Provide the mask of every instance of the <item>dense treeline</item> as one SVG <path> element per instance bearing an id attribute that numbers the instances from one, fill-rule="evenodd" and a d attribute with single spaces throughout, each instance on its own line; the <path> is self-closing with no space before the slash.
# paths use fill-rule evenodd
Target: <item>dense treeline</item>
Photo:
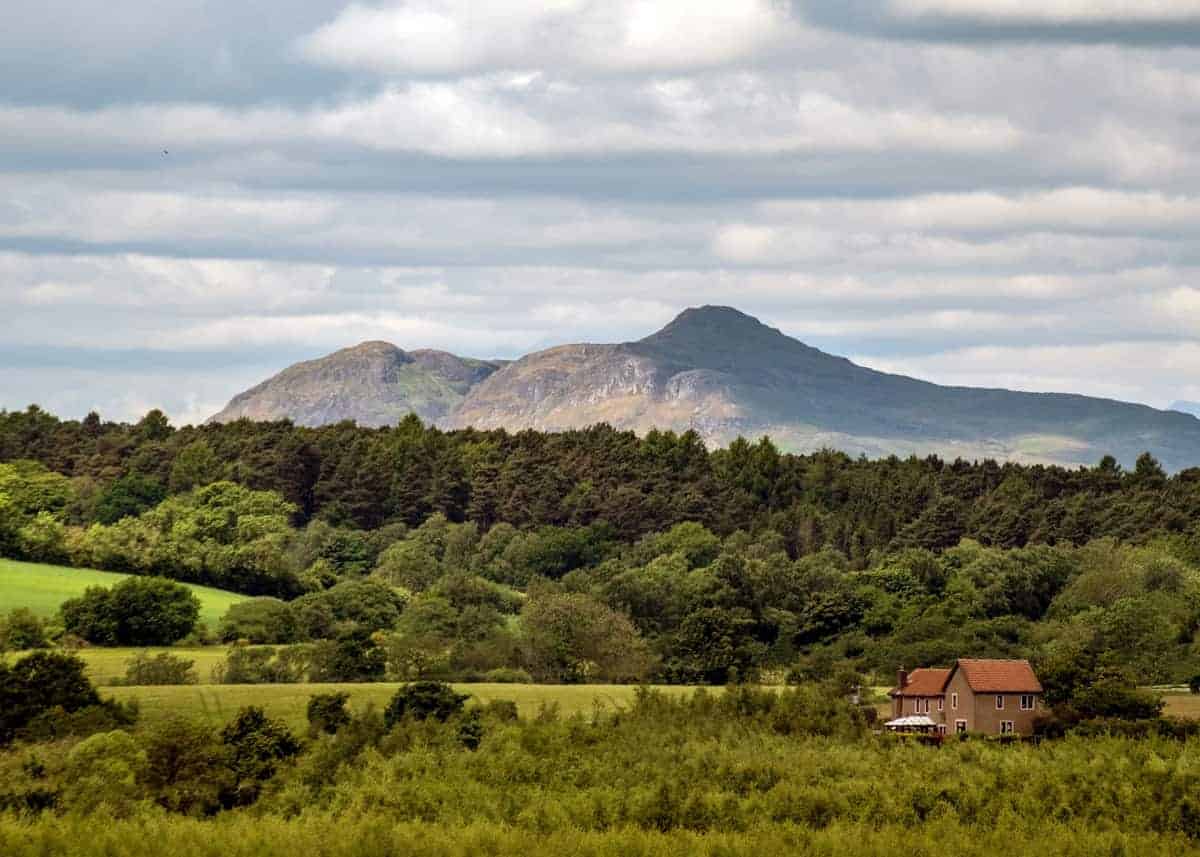
<path id="1" fill-rule="evenodd" d="M 484 532 L 500 521 L 524 529 L 543 525 L 586 526 L 603 521 L 617 539 L 627 542 L 684 521 L 698 521 L 719 535 L 770 528 L 782 535 L 792 557 L 834 548 L 862 568 L 873 553 L 904 547 L 942 548 L 967 537 L 1002 548 L 1065 541 L 1080 544 L 1104 535 L 1134 542 L 1165 534 L 1194 534 L 1200 515 L 1200 467 L 1168 476 L 1148 454 L 1126 473 L 1108 456 L 1091 469 L 895 457 L 870 461 L 830 451 L 805 456 L 782 454 L 767 440 L 737 443 L 709 452 L 694 433 L 652 432 L 643 438 L 603 426 L 557 434 L 462 431 L 446 433 L 408 417 L 394 428 L 368 429 L 345 423 L 315 429 L 248 421 L 174 429 L 157 410 L 133 425 L 103 422 L 94 413 L 81 421 L 64 421 L 33 407 L 23 412 L 0 413 L 0 461 L 33 460 L 79 483 L 69 514 L 72 523 L 112 523 L 200 485 L 225 480 L 284 498 L 293 525 L 316 519 L 369 531 L 393 522 L 414 526 L 436 513 L 453 522 L 472 521 Z"/>
<path id="2" fill-rule="evenodd" d="M 959 656 L 1032 657 L 1063 703 L 1098 684 L 1106 701 L 1133 683 L 1183 682 L 1200 673 L 1200 470 L 1168 477 L 1148 455 L 1128 474 L 1109 461 L 1081 470 L 925 460 L 853 461 L 839 454 L 780 455 L 767 440 L 709 452 L 691 435 L 652 434 L 643 439 L 603 427 L 565 434 L 442 432 L 408 418 L 396 429 L 366 430 L 347 424 L 318 429 L 248 422 L 174 430 L 155 412 L 134 426 L 58 420 L 33 409 L 1 416 L 0 515 L 0 555 L 184 580 L 257 595 L 207 631 L 226 642 L 322 646 L 241 657 L 226 670 L 230 680 L 481 678 L 512 676 L 559 682 L 650 680 L 708 684 L 789 671 L 797 679 L 827 678 L 841 667 L 885 676 L 899 664 L 945 664 Z M 54 631 L 102 644 L 121 638 L 100 612 L 67 607 Z M 4 627 L 26 628 L 19 616 Z"/>

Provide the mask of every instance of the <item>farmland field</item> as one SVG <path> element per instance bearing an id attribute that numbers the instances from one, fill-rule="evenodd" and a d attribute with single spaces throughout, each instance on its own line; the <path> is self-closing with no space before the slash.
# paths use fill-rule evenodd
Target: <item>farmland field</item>
<path id="1" fill-rule="evenodd" d="M 43 617 L 53 617 L 63 601 L 80 595 L 90 586 L 110 586 L 131 575 L 87 569 L 81 569 L 0 559 L 0 603 L 4 611 L 24 607 Z M 213 630 L 230 605 L 248 597 L 222 590 L 185 583 L 199 598 L 201 603 L 200 621 Z"/>
<path id="2" fill-rule="evenodd" d="M 306 684 L 157 686 L 149 687 L 116 687 L 105 689 L 103 693 L 124 700 L 136 700 L 140 707 L 140 725 L 150 725 L 173 713 L 184 713 L 206 719 L 215 726 L 229 721 L 242 706 L 258 705 L 270 716 L 282 719 L 293 729 L 301 730 L 306 722 L 306 705 L 312 694 L 342 691 L 349 693 L 351 709 L 361 709 L 372 703 L 381 709 L 402 685 L 397 683 L 343 684 Z M 514 701 L 522 717 L 535 717 L 542 706 L 556 706 L 559 714 L 564 716 L 592 710 L 597 706 L 608 710 L 633 703 L 636 687 L 631 685 L 550 685 L 480 683 L 454 685 L 455 689 L 482 704 L 498 699 Z M 694 688 L 683 686 L 657 688 L 675 697 L 690 694 Z"/>

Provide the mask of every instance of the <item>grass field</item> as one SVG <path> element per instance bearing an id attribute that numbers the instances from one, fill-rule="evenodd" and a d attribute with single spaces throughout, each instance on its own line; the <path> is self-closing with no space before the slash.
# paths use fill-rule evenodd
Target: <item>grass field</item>
<path id="1" fill-rule="evenodd" d="M 225 724 L 243 705 L 261 706 L 268 715 L 285 720 L 293 729 L 302 730 L 306 724 L 305 707 L 312 694 L 342 691 L 349 693 L 351 708 L 360 709 L 372 702 L 381 709 L 402 685 L 393 683 L 362 684 L 203 685 L 105 688 L 103 695 L 123 700 L 136 700 L 140 706 L 139 725 L 150 725 L 175 712 L 203 718 L 215 726 Z M 636 686 L 619 685 L 454 684 L 455 688 L 480 704 L 501 698 L 515 702 L 522 717 L 534 717 L 543 705 L 556 705 L 561 716 L 592 711 L 594 707 L 611 708 L 631 704 Z M 658 689 L 670 694 L 690 694 L 694 688 L 683 686 L 665 686 Z M 709 689 L 719 694 L 721 688 Z"/>
<path id="2" fill-rule="evenodd" d="M 87 673 L 92 682 L 98 686 L 110 686 L 125 676 L 127 663 L 140 648 L 97 648 L 80 649 L 76 653 L 87 665 Z M 154 647 L 143 650 L 152 656 L 161 652 L 167 652 L 183 659 L 193 661 L 198 680 L 202 684 L 210 684 L 212 668 L 225 659 L 227 649 L 223 646 L 202 647 Z"/>
<path id="3" fill-rule="evenodd" d="M 24 606 L 40 616 L 49 617 L 54 615 L 63 601 L 78 596 L 89 586 L 111 586 L 130 575 L 86 569 L 80 569 L 0 559 L 0 608 L 3 612 Z M 201 599 L 200 621 L 213 630 L 229 606 L 248 597 L 226 591 L 184 583 Z"/>

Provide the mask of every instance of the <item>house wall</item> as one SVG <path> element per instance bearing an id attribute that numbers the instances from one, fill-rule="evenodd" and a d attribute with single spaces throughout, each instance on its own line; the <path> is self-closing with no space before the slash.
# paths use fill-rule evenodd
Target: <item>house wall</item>
<path id="1" fill-rule="evenodd" d="M 938 697 L 932 696 L 930 697 L 893 697 L 893 716 L 898 717 L 916 715 L 927 715 L 936 723 L 946 723 L 945 716 L 947 712 L 938 710 Z M 924 703 L 927 699 L 929 703 L 929 711 L 925 712 Z"/>
<path id="2" fill-rule="evenodd" d="M 946 688 L 946 706 L 945 719 L 948 734 L 956 732 L 956 720 L 966 720 L 966 732 L 978 731 L 976 725 L 976 712 L 975 695 L 967 683 L 966 679 L 960 670 L 956 670 L 952 673 Z M 958 703 L 957 708 L 953 706 L 955 692 L 958 696 Z"/>
<path id="3" fill-rule="evenodd" d="M 1001 694 L 1004 698 L 1004 709 L 996 709 L 996 694 L 981 693 L 977 695 L 967 683 L 965 675 L 959 670 L 954 670 L 946 689 L 946 708 L 945 719 L 948 734 L 956 732 L 956 720 L 966 720 L 966 731 L 992 735 L 1001 735 L 1001 721 L 1012 721 L 1014 734 L 1028 735 L 1033 733 L 1033 722 L 1040 712 L 1042 703 L 1040 695 L 1034 695 L 1034 710 L 1020 710 L 1020 694 Z M 958 693 L 958 709 L 953 708 L 953 696 Z"/>
<path id="4" fill-rule="evenodd" d="M 1041 701 L 1035 694 L 1034 709 L 1022 711 L 1020 707 L 1021 694 L 981 694 L 975 695 L 975 730 L 985 734 L 1001 734 L 1001 721 L 1012 721 L 1014 734 L 1028 735 L 1033 733 L 1033 722 L 1040 710 Z M 996 696 L 1002 696 L 1004 700 L 1004 709 L 996 709 Z"/>

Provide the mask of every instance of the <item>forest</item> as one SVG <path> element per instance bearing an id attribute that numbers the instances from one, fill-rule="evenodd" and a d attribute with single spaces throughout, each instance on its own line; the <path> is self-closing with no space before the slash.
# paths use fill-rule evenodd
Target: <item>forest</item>
<path id="1" fill-rule="evenodd" d="M 1138 684 L 1187 683 L 1200 671 L 1200 469 L 1167 475 L 1148 454 L 1126 473 L 1108 457 L 1089 469 L 922 459 L 854 460 L 831 450 L 806 457 L 780 453 L 767 438 L 709 451 L 694 436 L 655 432 L 643 438 L 603 426 L 566 434 L 443 432 L 409 417 L 390 430 L 344 424 L 318 429 L 249 421 L 175 429 L 156 411 L 134 425 L 60 420 L 33 408 L 0 416 L 0 556 L 206 584 L 256 596 L 231 608 L 216 628 L 177 620 L 138 638 L 104 613 L 116 599 L 148 600 L 131 585 L 69 601 L 54 622 L 27 632 L 105 645 L 219 641 L 279 647 L 235 652 L 226 673 L 242 681 L 417 679 L 722 684 L 737 680 L 827 679 L 843 670 L 886 682 L 897 666 L 945 664 L 957 657 L 1028 657 L 1037 665 L 1052 699 L 1063 702 L 1098 681 Z M 0 638 L 15 636 L 28 617 L 9 617 Z"/>

